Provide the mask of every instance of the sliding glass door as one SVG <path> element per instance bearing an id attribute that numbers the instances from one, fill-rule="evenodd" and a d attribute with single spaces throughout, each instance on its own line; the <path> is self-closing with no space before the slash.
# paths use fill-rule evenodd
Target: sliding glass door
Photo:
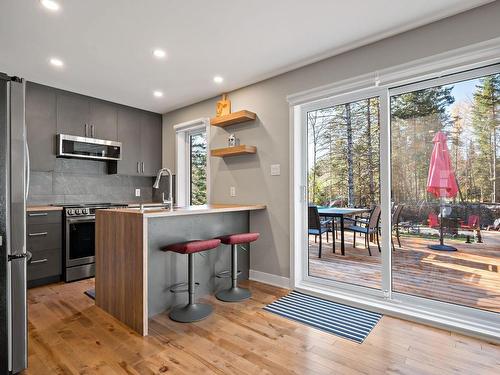
<path id="1" fill-rule="evenodd" d="M 380 84 L 376 79 L 374 85 L 296 106 L 294 116 L 300 127 L 294 128 L 294 148 L 299 149 L 300 160 L 294 159 L 294 168 L 302 172 L 293 181 L 303 189 L 293 191 L 298 203 L 295 207 L 297 229 L 293 237 L 301 256 L 294 258 L 296 284 L 308 289 L 313 285 L 321 292 L 396 310 L 403 309 L 421 317 L 429 317 L 430 311 L 459 320 L 461 324 L 492 325 L 500 308 L 500 64 L 413 82 Z"/>
<path id="2" fill-rule="evenodd" d="M 396 213 L 393 218 L 395 240 L 392 255 L 393 291 L 406 294 L 500 313 L 500 170 L 499 165 L 500 147 L 500 73 L 494 73 L 497 69 L 488 68 L 397 88 L 390 91 L 392 187 L 392 196 Z"/>
<path id="3" fill-rule="evenodd" d="M 380 218 L 381 213 L 380 196 L 380 105 L 378 96 L 369 96 L 346 102 L 341 99 L 327 103 L 318 103 L 308 108 L 306 113 L 307 129 L 307 207 L 308 216 L 307 239 L 307 274 L 310 278 L 379 290 L 381 289 L 382 268 Z"/>

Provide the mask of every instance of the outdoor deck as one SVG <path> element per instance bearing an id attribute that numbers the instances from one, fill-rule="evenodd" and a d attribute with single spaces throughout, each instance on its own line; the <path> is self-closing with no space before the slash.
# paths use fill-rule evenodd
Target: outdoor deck
<path id="1" fill-rule="evenodd" d="M 500 313 L 500 232 L 482 232 L 484 243 L 465 243 L 461 241 L 448 240 L 445 242 L 458 248 L 457 252 L 443 252 L 428 250 L 427 245 L 436 242 L 437 240 L 406 236 L 401 237 L 401 249 L 395 241 L 396 249 L 393 253 L 393 283 L 395 291 L 483 309 Z M 314 236 L 309 237 L 309 267 L 310 275 L 380 289 L 381 277 L 381 259 L 375 243 L 372 247 L 372 256 L 370 257 L 363 244 L 363 240 L 357 241 L 356 248 L 352 248 L 352 233 L 346 232 L 346 256 L 340 255 L 340 241 L 336 242 L 336 254 L 332 254 L 332 243 L 326 243 L 326 233 L 323 237 L 322 259 L 318 259 L 318 245 L 314 243 Z"/>

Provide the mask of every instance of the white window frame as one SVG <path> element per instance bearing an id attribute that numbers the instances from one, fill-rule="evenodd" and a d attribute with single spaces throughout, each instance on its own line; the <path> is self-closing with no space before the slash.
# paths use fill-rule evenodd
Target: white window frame
<path id="1" fill-rule="evenodd" d="M 492 40 L 368 74 L 333 84 L 291 95 L 287 97 L 290 107 L 290 168 L 290 210 L 291 283 L 292 288 L 308 293 L 424 323 L 500 342 L 500 314 L 399 293 L 392 291 L 391 284 L 392 276 L 390 236 L 385 233 L 391 233 L 390 118 L 389 98 L 392 95 L 430 86 L 425 80 L 433 80 L 431 86 L 449 83 L 453 81 L 475 78 L 479 76 L 498 71 L 498 67 L 493 68 L 489 65 L 500 63 L 500 37 Z M 307 254 L 307 138 L 307 128 L 306 115 L 308 111 L 369 98 L 378 95 L 380 102 L 380 168 L 382 251 L 382 282 L 380 290 L 323 279 L 315 278 L 308 275 Z"/>
<path id="2" fill-rule="evenodd" d="M 210 118 L 201 118 L 178 124 L 173 126 L 175 132 L 176 142 L 176 201 L 178 206 L 186 206 L 190 205 L 190 188 L 191 184 L 190 165 L 190 135 L 199 132 L 205 131 L 207 140 L 207 169 L 206 174 L 207 180 L 206 184 L 207 188 L 207 204 L 210 203 L 210 149 Z"/>

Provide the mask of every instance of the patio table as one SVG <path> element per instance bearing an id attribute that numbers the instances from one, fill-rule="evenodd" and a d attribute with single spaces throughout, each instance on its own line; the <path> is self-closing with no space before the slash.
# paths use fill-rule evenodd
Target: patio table
<path id="1" fill-rule="evenodd" d="M 333 218 L 340 218 L 341 242 L 341 254 L 345 255 L 344 230 L 344 218 L 347 216 L 352 216 L 358 214 L 369 212 L 372 210 L 369 208 L 328 208 L 318 207 L 318 212 L 320 216 L 328 217 Z M 335 241 L 335 236 L 333 233 L 333 241 Z"/>

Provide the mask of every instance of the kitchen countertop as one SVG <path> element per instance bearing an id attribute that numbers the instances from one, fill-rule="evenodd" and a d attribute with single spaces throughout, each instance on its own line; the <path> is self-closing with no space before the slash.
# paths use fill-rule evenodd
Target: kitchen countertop
<path id="1" fill-rule="evenodd" d="M 267 206 L 260 204 L 251 204 L 247 205 L 239 204 L 208 204 L 210 205 L 193 206 L 181 207 L 175 208 L 171 211 L 164 209 L 147 209 L 143 211 L 137 208 L 111 208 L 104 210 L 114 212 L 140 215 L 148 218 L 157 217 L 180 216 L 228 212 L 264 210 Z"/>
<path id="2" fill-rule="evenodd" d="M 59 206 L 54 206 L 46 205 L 44 206 L 27 206 L 26 212 L 31 212 L 50 211 L 62 211 L 63 209 L 63 207 Z"/>

